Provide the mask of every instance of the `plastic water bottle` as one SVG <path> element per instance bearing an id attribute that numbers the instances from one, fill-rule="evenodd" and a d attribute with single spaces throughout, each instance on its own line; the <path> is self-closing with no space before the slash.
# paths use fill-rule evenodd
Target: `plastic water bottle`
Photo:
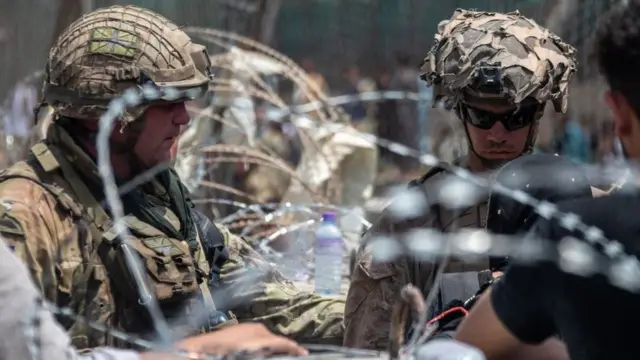
<path id="1" fill-rule="evenodd" d="M 315 293 L 323 295 L 339 295 L 341 290 L 343 259 L 343 240 L 342 235 L 336 221 L 336 214 L 332 212 L 326 212 L 322 214 L 322 220 L 317 229 L 315 235 Z"/>

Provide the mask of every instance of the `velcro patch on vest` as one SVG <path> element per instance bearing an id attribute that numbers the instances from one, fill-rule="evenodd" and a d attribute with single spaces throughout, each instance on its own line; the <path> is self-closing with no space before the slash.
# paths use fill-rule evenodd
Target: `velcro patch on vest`
<path id="1" fill-rule="evenodd" d="M 89 44 L 89 52 L 94 53 L 115 55 L 133 58 L 135 57 L 139 49 L 140 38 L 137 34 L 120 29 L 109 27 L 101 27 L 93 30 Z"/>
<path id="2" fill-rule="evenodd" d="M 168 238 L 164 237 L 158 238 L 149 238 L 141 240 L 145 246 L 159 254 L 165 256 L 171 256 L 171 257 L 184 255 L 186 253 L 177 246 Z"/>

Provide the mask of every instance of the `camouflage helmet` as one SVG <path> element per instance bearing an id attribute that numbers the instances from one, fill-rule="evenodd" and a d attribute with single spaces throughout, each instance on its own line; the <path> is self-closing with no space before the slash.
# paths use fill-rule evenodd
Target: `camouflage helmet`
<path id="1" fill-rule="evenodd" d="M 485 99 L 505 99 L 514 104 L 520 104 L 525 98 L 532 98 L 541 103 L 551 100 L 557 112 L 566 112 L 569 80 L 576 69 L 575 49 L 535 22 L 523 16 L 517 11 L 509 13 L 497 13 L 470 11 L 457 9 L 451 18 L 440 23 L 435 38 L 435 42 L 422 65 L 422 79 L 433 86 L 435 99 L 447 98 L 457 102 L 466 98 Z"/>
<path id="2" fill-rule="evenodd" d="M 210 59 L 204 46 L 193 43 L 188 35 L 172 22 L 160 15 L 148 10 L 133 6 L 112 6 L 93 11 L 71 24 L 60 36 L 50 51 L 46 66 L 43 93 L 43 102 L 53 107 L 56 115 L 79 119 L 97 119 L 105 112 L 110 101 L 121 96 L 125 90 L 133 87 L 152 86 L 160 90 L 170 88 L 181 90 L 189 95 L 182 98 L 159 98 L 154 101 L 183 101 L 204 95 L 212 76 Z M 121 116 L 121 121 L 128 122 L 138 119 L 153 102 L 147 101 L 136 107 L 128 109 Z"/>

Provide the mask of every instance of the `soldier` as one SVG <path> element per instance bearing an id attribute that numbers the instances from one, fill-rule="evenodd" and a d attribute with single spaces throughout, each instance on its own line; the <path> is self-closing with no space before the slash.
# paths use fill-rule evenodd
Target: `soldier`
<path id="1" fill-rule="evenodd" d="M 623 328 L 640 320 L 640 311 L 636 306 L 640 301 L 637 282 L 640 253 L 638 246 L 638 221 L 635 215 L 640 211 L 639 184 L 635 165 L 640 156 L 640 97 L 637 89 L 640 78 L 640 53 L 635 49 L 640 40 L 640 0 L 620 1 L 600 19 L 594 35 L 593 57 L 608 87 L 604 93 L 604 100 L 611 112 L 615 131 L 624 158 L 632 165 L 634 174 L 622 188 L 607 196 L 558 202 L 555 207 L 557 214 L 552 217 L 538 216 L 533 223 L 529 239 L 542 239 L 546 245 L 542 261 L 512 261 L 504 274 L 487 295 L 480 298 L 461 326 L 456 336 L 460 341 L 473 345 L 482 351 L 488 360 L 514 358 L 513 353 L 522 343 L 537 344 L 559 336 L 565 343 L 568 353 L 566 357 L 575 360 L 636 358 L 637 354 L 637 334 Z M 580 219 L 580 226 L 568 226 L 561 218 Z M 570 251 L 581 254 L 580 260 L 571 261 L 566 254 Z M 604 304 L 610 305 L 619 311 L 598 311 Z"/>
<path id="2" fill-rule="evenodd" d="M 247 192 L 259 203 L 276 203 L 281 201 L 289 186 L 290 175 L 281 169 L 270 166 L 262 165 L 252 166 L 246 175 L 244 185 Z M 290 140 L 284 132 L 280 122 L 267 120 L 266 130 L 257 143 L 258 148 L 288 163 L 291 156 L 291 144 Z"/>
<path id="3" fill-rule="evenodd" d="M 556 36 L 529 19 L 516 12 L 506 14 L 457 10 L 450 20 L 441 23 L 435 36 L 435 43 L 423 63 L 421 77 L 434 88 L 435 101 L 444 98 L 449 102 L 464 125 L 470 151 L 467 156 L 454 162 L 458 166 L 479 173 L 494 169 L 512 159 L 531 152 L 535 141 L 537 124 L 548 101 L 552 101 L 556 111 L 565 112 L 567 108 L 567 91 L 571 75 L 575 70 L 575 50 Z M 479 278 L 490 280 L 488 258 L 475 264 L 452 258 L 446 265 L 442 283 L 433 284 L 438 264 L 405 257 L 388 262 L 374 262 L 370 248 L 364 244 L 358 252 L 347 300 L 345 316 L 345 346 L 365 348 L 384 348 L 388 344 L 392 307 L 404 285 L 412 283 L 426 295 L 437 286 L 438 292 L 434 307 L 429 310 L 430 315 L 438 314 L 451 299 L 467 299 L 481 287 Z M 430 210 L 422 215 L 400 221 L 387 209 L 373 228 L 364 238 L 365 242 L 376 235 L 397 236 L 413 228 L 435 228 L 444 232 L 451 232 L 461 228 L 484 228 L 487 196 L 472 207 L 450 210 L 433 204 L 438 195 L 438 188 L 447 176 L 443 166 L 434 168 L 410 185 L 412 189 L 421 191 L 432 205 Z"/>
<path id="4" fill-rule="evenodd" d="M 147 335 L 153 332 L 149 314 L 137 294 L 135 274 L 122 260 L 122 241 L 114 233 L 110 211 L 101 201 L 104 196 L 95 161 L 97 153 L 95 143 L 100 118 L 109 102 L 133 86 L 147 85 L 205 92 L 211 76 L 210 62 L 205 47 L 194 43 L 179 27 L 160 15 L 135 6 L 114 6 L 94 11 L 75 22 L 61 35 L 49 54 L 42 100 L 55 110 L 45 139 L 32 148 L 28 159 L 0 173 L 0 233 L 30 269 L 34 280 L 46 299 L 106 325 L 126 332 Z M 342 343 L 344 300 L 324 298 L 299 291 L 245 242 L 222 227 L 217 227 L 193 209 L 187 191 L 171 167 L 121 196 L 131 238 L 127 245 L 143 260 L 145 281 L 158 300 L 160 308 L 178 337 L 203 332 L 227 323 L 250 321 L 262 322 L 272 331 L 301 342 Z M 115 176 L 122 184 L 151 168 L 171 161 L 181 127 L 189 123 L 184 99 L 148 101 L 124 111 L 110 137 L 111 159 Z M 124 346 L 110 336 L 89 329 L 81 322 L 67 320 L 62 323 L 70 334 L 74 346 L 80 349 L 105 345 Z M 199 315 L 204 309 L 205 323 Z"/>
<path id="5" fill-rule="evenodd" d="M 539 200 L 556 203 L 578 199 L 589 198 L 593 192 L 588 180 L 586 168 L 580 164 L 566 157 L 544 154 L 531 154 L 513 160 L 501 168 L 496 175 L 496 181 L 510 189 L 521 191 Z M 538 217 L 531 206 L 496 192 L 492 192 L 487 207 L 487 229 L 490 233 L 513 237 L 520 240 L 528 234 Z M 433 338 L 453 338 L 458 327 L 472 307 L 489 288 L 488 285 L 471 298 L 449 304 L 450 311 L 438 321 L 438 329 Z M 540 346 L 521 345 L 517 351 L 516 359 L 543 358 L 551 360 L 564 357 L 563 344 L 556 339 L 551 339 Z M 492 257 L 489 262 L 491 271 L 498 273 L 507 269 L 508 257 Z M 498 280 L 493 278 L 492 283 Z"/>

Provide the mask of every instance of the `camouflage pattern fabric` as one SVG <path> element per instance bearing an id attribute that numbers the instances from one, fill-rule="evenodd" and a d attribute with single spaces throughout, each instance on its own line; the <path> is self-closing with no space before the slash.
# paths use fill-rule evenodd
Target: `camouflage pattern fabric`
<path id="1" fill-rule="evenodd" d="M 123 112 L 119 119 L 121 126 L 133 122 L 131 145 L 139 141 L 139 131 L 144 125 L 144 112 L 153 105 L 184 101 L 202 96 L 207 89 L 212 76 L 210 60 L 204 46 L 194 43 L 184 31 L 167 19 L 151 11 L 133 6 L 112 6 L 91 12 L 69 26 L 51 49 L 45 70 L 44 103 L 53 109 L 52 123 L 47 127 L 46 139 L 33 146 L 29 158 L 0 173 L 0 234 L 27 265 L 45 298 L 90 319 L 122 331 L 150 337 L 154 329 L 139 302 L 138 292 L 131 280 L 131 271 L 120 260 L 118 240 L 107 210 L 102 207 L 101 180 L 95 163 L 62 127 L 84 121 L 97 121 L 106 110 L 109 103 L 132 87 L 148 86 L 177 88 L 187 95 L 177 98 L 167 92 L 166 97 L 144 102 Z M 158 229 L 164 220 L 171 224 L 165 231 L 191 228 L 189 216 L 181 216 L 172 210 L 172 203 L 187 205 L 182 192 L 169 189 L 176 184 L 152 180 L 137 189 L 151 214 L 146 222 L 130 214 L 123 219 L 132 235 L 127 244 L 141 259 L 150 291 L 154 292 L 175 336 L 180 337 L 212 329 L 214 324 L 206 323 L 215 308 L 232 313 L 232 321 L 262 321 L 273 331 L 303 342 L 338 344 L 342 342 L 344 302 L 341 298 L 324 298 L 299 290 L 263 259 L 242 239 L 221 228 L 222 244 L 228 254 L 218 263 L 208 259 L 202 236 L 174 238 Z M 127 345 L 103 333 L 90 329 L 81 321 L 61 319 L 72 338 L 74 346 L 80 349 L 106 345 L 119 347 Z"/>
<path id="2" fill-rule="evenodd" d="M 575 69 L 575 50 L 547 30 L 516 12 L 505 14 L 462 10 L 458 9 L 451 18 L 440 23 L 433 46 L 422 64 L 422 78 L 434 88 L 435 104 L 442 98 L 454 103 L 463 101 L 470 97 L 477 101 L 506 101 L 517 105 L 527 98 L 534 98 L 540 103 L 553 102 L 557 111 L 566 112 L 569 80 Z M 408 256 L 388 262 L 374 262 L 369 246 L 359 248 L 348 294 L 345 315 L 345 346 L 384 350 L 388 346 L 392 308 L 405 284 L 414 284 L 426 295 L 433 290 L 436 270 L 439 265 L 437 261 L 424 261 Z M 409 219 L 395 220 L 391 210 L 385 210 L 378 221 L 364 238 L 366 244 L 367 240 L 377 235 L 392 236 L 402 243 L 409 231 L 421 228 L 432 228 L 445 232 L 452 232 L 462 228 L 485 228 L 487 197 L 481 198 L 476 205 L 468 208 L 449 210 L 432 205 L 439 196 L 441 184 L 446 183 L 447 173 L 441 172 L 431 177 L 421 179 L 418 185 L 430 205 L 424 215 Z M 480 71 L 488 66 L 500 70 L 500 92 L 488 92 L 476 83 Z M 458 259 L 450 259 L 444 272 L 455 273 L 487 270 L 489 266 L 487 257 L 471 264 Z M 459 159 L 456 164 L 465 168 L 465 160 Z"/>
<path id="3" fill-rule="evenodd" d="M 532 20 L 520 15 L 518 11 L 505 14 L 462 10 L 458 9 L 451 18 L 440 23 L 435 38 L 435 43 L 425 59 L 421 69 L 423 79 L 433 86 L 435 101 L 443 97 L 458 100 L 464 92 L 477 98 L 496 98 L 493 94 L 481 93 L 473 86 L 477 76 L 477 66 L 482 64 L 495 65 L 500 68 L 506 98 L 516 104 L 530 96 L 541 102 L 552 101 L 557 112 L 567 111 L 569 82 L 576 69 L 575 56 L 576 50 L 558 37 Z"/>
<path id="4" fill-rule="evenodd" d="M 47 299 L 61 306 L 68 306 L 81 315 L 115 328 L 122 328 L 122 315 L 119 311 L 124 306 L 114 292 L 112 275 L 106 270 L 110 268 L 103 258 L 93 256 L 91 249 L 101 243 L 90 240 L 102 234 L 93 235 L 78 228 L 72 209 L 97 213 L 97 204 L 80 203 L 72 190 L 79 178 L 68 179 L 58 171 L 44 172 L 41 164 L 32 156 L 28 161 L 19 163 L 1 173 L 0 192 L 0 233 L 18 257 L 26 263 L 37 286 Z M 299 290 L 258 254 L 241 238 L 220 227 L 229 256 L 220 271 L 219 292 L 213 294 L 217 304 L 231 311 L 238 321 L 258 321 L 267 325 L 270 330 L 290 337 L 300 342 L 338 344 L 342 343 L 344 303 L 342 298 L 326 298 Z M 74 158 L 73 169 L 84 176 L 97 172 L 95 166 L 81 150 L 67 141 L 63 144 L 57 144 L 49 133 L 48 146 L 61 156 L 56 157 L 62 168 L 72 164 L 66 159 Z M 67 321 L 63 323 L 69 331 L 75 346 L 81 349 L 105 345 L 124 346 L 104 334 L 87 328 L 81 323 Z M 136 234 L 149 234 L 157 237 L 157 231 L 144 224 L 139 224 L 143 229 Z M 167 221 L 174 221 L 178 218 L 167 208 Z M 133 241 L 146 244 L 144 235 Z M 83 277 L 87 269 L 91 269 L 89 279 Z M 60 129 L 60 139 L 69 140 Z M 59 190 L 62 196 L 51 195 Z M 7 175 L 27 177 L 8 178 Z M 59 127 L 54 123 L 50 130 Z M 149 266 L 155 262 L 144 262 Z M 154 268 L 147 268 L 150 274 Z"/>
<path id="5" fill-rule="evenodd" d="M 401 257 L 391 262 L 374 262 L 370 246 L 362 246 L 356 256 L 357 262 L 353 271 L 345 311 L 345 331 L 344 346 L 380 350 L 387 348 L 389 341 L 389 332 L 391 324 L 392 306 L 397 301 L 402 288 L 407 284 L 413 284 L 427 294 L 434 284 L 437 263 Z M 403 241 L 403 235 L 418 228 L 433 228 L 446 232 L 454 232 L 462 228 L 484 228 L 486 221 L 486 199 L 475 206 L 454 210 L 435 208 L 424 215 L 397 222 L 387 208 L 363 239 L 364 245 L 375 236 L 391 236 Z M 437 196 L 440 188 L 448 179 L 449 173 L 441 172 L 420 183 L 416 189 L 430 198 Z M 444 271 L 448 273 L 484 270 L 488 268 L 488 258 L 476 262 L 469 262 L 459 259 L 451 259 Z M 455 163 L 464 167 L 464 159 L 458 159 Z"/>
<path id="6" fill-rule="evenodd" d="M 77 119 L 97 119 L 105 112 L 109 101 L 121 95 L 129 88 L 144 85 L 178 88 L 182 90 L 194 90 L 190 99 L 202 96 L 207 89 L 211 77 L 210 60 L 204 46 L 192 42 L 188 35 L 168 19 L 152 11 L 133 6 L 112 6 L 91 12 L 69 26 L 58 39 L 50 51 L 45 70 L 46 78 L 43 94 L 45 103 L 52 106 L 56 115 Z M 121 120 L 127 122 L 137 120 L 150 104 L 142 104 L 124 111 Z M 187 99 L 168 99 L 172 101 L 183 101 Z"/>

